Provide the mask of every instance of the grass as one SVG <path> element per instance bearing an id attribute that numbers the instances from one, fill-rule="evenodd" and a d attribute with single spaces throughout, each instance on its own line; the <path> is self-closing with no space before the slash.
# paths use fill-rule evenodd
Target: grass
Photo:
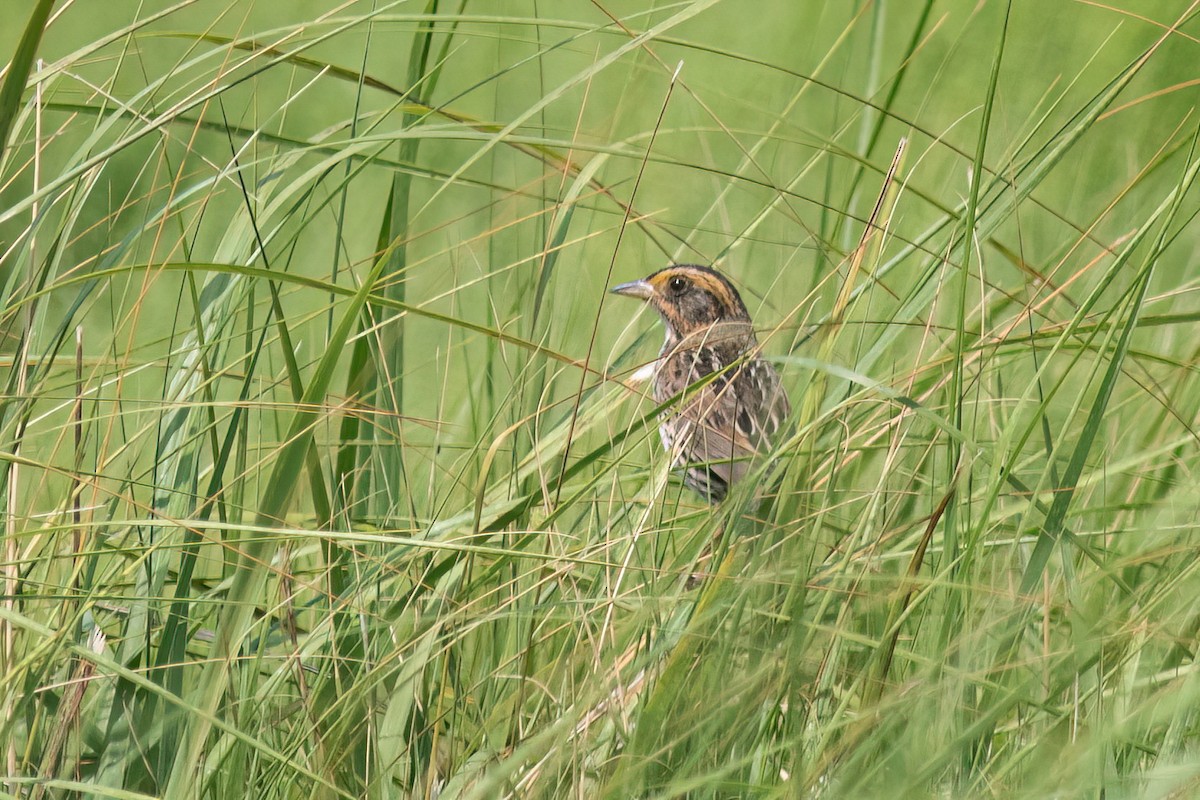
<path id="1" fill-rule="evenodd" d="M 1199 122 L 1194 81 L 1200 3 L 864 2 L 482 3 L 446 1 L 83 3 L 10 3 L 0 101 L 0 482 L 4 487 L 3 597 L 0 601 L 0 791 L 12 797 L 589 797 L 1192 797 L 1200 781 L 1196 526 L 1200 515 L 1195 270 Z M 713 510 L 684 490 L 657 442 L 655 406 L 637 372 L 658 349 L 658 322 L 605 290 L 672 261 L 716 263 L 739 285 L 796 409 L 756 484 L 779 487 L 763 504 L 748 483 Z"/>

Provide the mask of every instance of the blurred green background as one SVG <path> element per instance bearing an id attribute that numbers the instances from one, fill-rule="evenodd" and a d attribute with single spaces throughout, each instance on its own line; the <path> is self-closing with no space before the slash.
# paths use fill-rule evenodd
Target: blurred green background
<path id="1" fill-rule="evenodd" d="M 1185 797 L 1196 791 L 1197 480 L 1196 273 L 1197 2 L 1131 2 L 539 2 L 0 2 L 9 132 L 0 164 L 0 318 L 5 386 L 0 405 L 5 534 L 0 733 L 9 796 L 519 797 Z M 658 351 L 658 321 L 605 291 L 675 261 L 717 265 L 738 285 L 793 401 L 792 431 L 759 474 L 772 499 L 759 505 L 750 486 L 714 510 L 684 492 L 658 445 L 653 405 L 633 373 Z M 50 13 L 33 62 L 18 46 L 39 9 Z"/>

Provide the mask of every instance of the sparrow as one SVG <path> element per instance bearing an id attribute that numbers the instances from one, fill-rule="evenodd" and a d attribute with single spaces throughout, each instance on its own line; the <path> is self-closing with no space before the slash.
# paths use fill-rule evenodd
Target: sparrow
<path id="1" fill-rule="evenodd" d="M 791 410 L 774 365 L 762 359 L 750 316 L 736 288 L 720 272 L 705 266 L 681 264 L 666 267 L 640 280 L 618 285 L 610 292 L 645 301 L 659 313 L 667 332 L 653 376 L 652 392 L 655 403 L 675 402 L 662 413 L 659 431 L 665 449 L 674 455 L 674 464 L 683 470 L 684 483 L 710 503 L 718 503 L 747 473 L 756 457 L 769 450 L 773 439 Z"/>

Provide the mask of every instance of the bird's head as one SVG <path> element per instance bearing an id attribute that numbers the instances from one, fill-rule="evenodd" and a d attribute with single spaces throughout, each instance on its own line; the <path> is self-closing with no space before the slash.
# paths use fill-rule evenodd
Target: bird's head
<path id="1" fill-rule="evenodd" d="M 750 318 L 738 292 L 724 276 L 711 268 L 695 265 L 672 265 L 642 279 L 613 287 L 612 293 L 642 299 L 654 307 L 662 317 L 670 332 L 681 338 L 721 322 L 749 322 Z"/>

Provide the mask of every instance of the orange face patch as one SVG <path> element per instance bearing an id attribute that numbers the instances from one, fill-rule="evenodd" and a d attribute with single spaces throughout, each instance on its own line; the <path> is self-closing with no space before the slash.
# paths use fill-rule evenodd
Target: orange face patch
<path id="1" fill-rule="evenodd" d="M 652 275 L 647 279 L 657 292 L 666 295 L 668 283 L 674 277 L 682 277 L 698 288 L 708 293 L 716 298 L 721 307 L 728 309 L 736 309 L 741 305 L 734 297 L 728 285 L 718 277 L 707 272 L 686 267 L 664 269 Z"/>

